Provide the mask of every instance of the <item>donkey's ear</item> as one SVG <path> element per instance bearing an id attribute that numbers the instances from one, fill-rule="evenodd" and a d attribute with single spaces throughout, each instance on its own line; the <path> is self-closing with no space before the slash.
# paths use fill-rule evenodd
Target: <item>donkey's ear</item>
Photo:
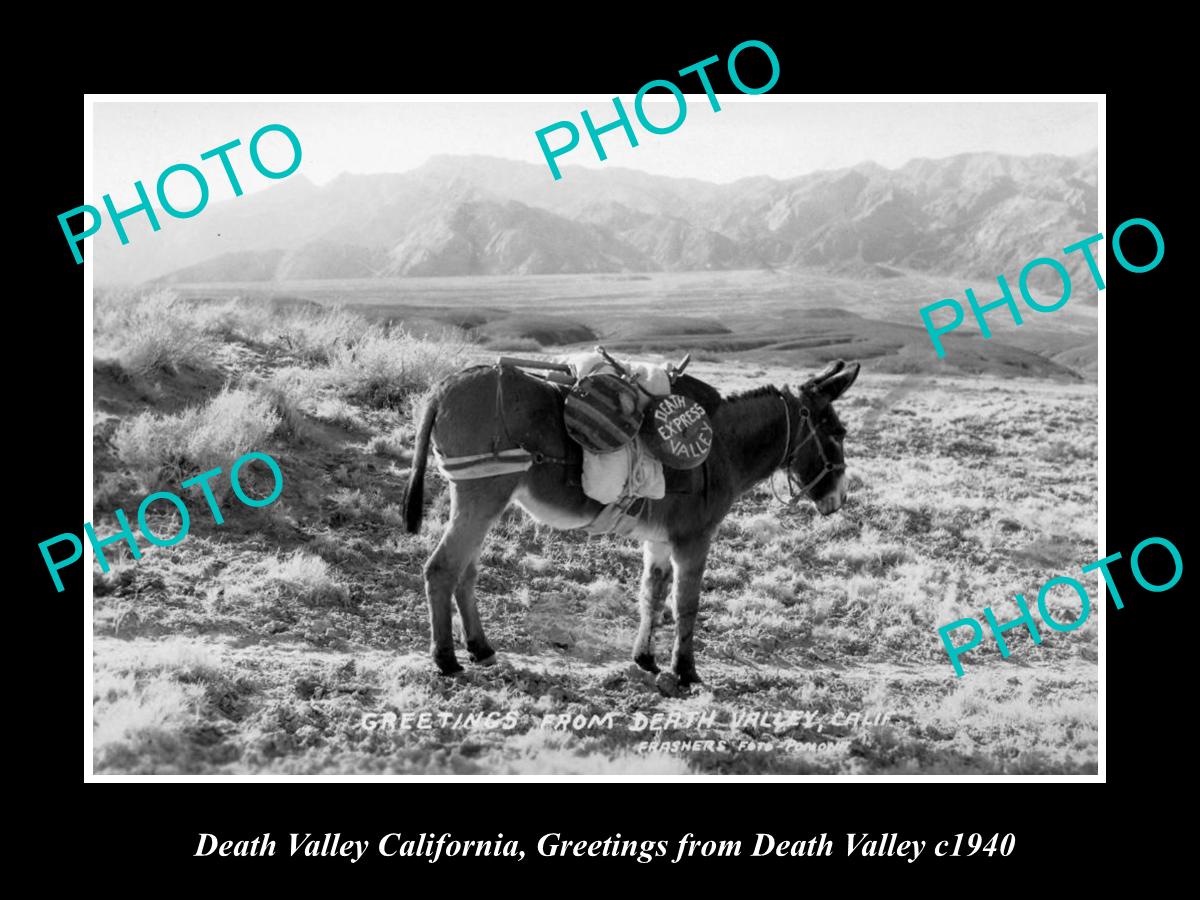
<path id="1" fill-rule="evenodd" d="M 808 383 L 815 386 L 839 373 L 846 365 L 844 360 L 838 359 L 826 366 L 826 368 L 816 375 L 811 378 Z"/>
<path id="2" fill-rule="evenodd" d="M 855 382 L 860 370 L 860 363 L 853 363 L 847 366 L 839 360 L 839 367 L 835 374 L 826 378 L 817 384 L 816 390 L 832 402 L 838 399 Z"/>

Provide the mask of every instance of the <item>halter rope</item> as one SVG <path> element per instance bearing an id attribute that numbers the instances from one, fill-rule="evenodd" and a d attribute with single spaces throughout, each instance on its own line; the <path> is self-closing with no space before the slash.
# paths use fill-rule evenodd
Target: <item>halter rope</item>
<path id="1" fill-rule="evenodd" d="M 809 481 L 799 486 L 800 496 L 808 495 L 810 500 L 816 500 L 808 492 L 830 472 L 846 471 L 845 463 L 833 463 L 829 461 L 812 420 L 811 410 L 801 400 L 800 409 L 800 422 L 808 424 L 808 433 L 803 440 L 793 448 L 791 444 L 790 408 L 784 393 L 777 390 L 778 395 L 785 407 L 785 442 L 784 453 L 775 469 L 786 467 L 791 504 L 796 501 L 796 484 L 797 480 L 792 468 L 799 451 L 811 440 L 817 437 L 816 446 L 823 464 L 821 471 Z M 775 492 L 773 476 L 771 482 L 772 491 Z M 802 386 L 801 390 L 802 398 L 806 390 Z M 783 502 L 776 492 L 775 496 Z"/>

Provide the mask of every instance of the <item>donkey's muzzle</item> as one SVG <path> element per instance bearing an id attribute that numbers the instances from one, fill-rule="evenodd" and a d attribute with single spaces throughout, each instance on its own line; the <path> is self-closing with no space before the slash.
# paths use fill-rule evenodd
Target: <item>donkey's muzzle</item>
<path id="1" fill-rule="evenodd" d="M 829 515 L 839 510 L 843 505 L 847 496 L 846 476 L 842 473 L 839 477 L 835 486 L 824 496 L 814 502 L 819 513 L 824 516 Z"/>

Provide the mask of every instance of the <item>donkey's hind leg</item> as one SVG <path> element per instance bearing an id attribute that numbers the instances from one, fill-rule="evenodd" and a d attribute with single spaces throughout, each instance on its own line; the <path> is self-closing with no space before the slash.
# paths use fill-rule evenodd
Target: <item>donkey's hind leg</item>
<path id="1" fill-rule="evenodd" d="M 483 666 L 490 666 L 496 662 L 495 652 L 486 639 L 476 602 L 475 587 L 478 571 L 478 556 L 469 562 L 454 593 L 465 633 L 467 646 L 471 661 Z"/>
<path id="2" fill-rule="evenodd" d="M 451 625 L 452 612 L 449 598 L 474 564 L 488 530 L 506 506 L 520 478 L 519 474 L 455 482 L 450 485 L 451 510 L 449 523 L 437 547 L 427 563 L 424 570 L 430 618 L 432 656 L 442 674 L 447 675 L 462 671 L 455 655 Z M 473 652 L 481 645 L 470 646 L 474 637 L 482 641 L 482 629 L 474 601 L 472 577 L 469 604 L 464 604 L 463 595 L 458 599 L 469 646 Z"/>
<path id="3" fill-rule="evenodd" d="M 669 544 L 651 541 L 644 541 L 644 568 L 639 597 L 640 622 L 633 649 L 633 660 L 643 669 L 657 674 L 660 670 L 654 659 L 653 648 L 653 631 L 656 625 L 661 624 L 660 619 L 666 597 L 671 585 L 671 557 Z"/>

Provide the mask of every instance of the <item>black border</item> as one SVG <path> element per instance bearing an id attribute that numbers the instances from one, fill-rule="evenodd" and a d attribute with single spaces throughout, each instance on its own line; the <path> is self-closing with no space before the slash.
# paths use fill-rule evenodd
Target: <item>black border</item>
<path id="1" fill-rule="evenodd" d="M 1143 792 L 1172 792 L 1168 783 L 1188 762 L 1172 745 L 1189 720 L 1179 660 L 1187 651 L 1169 638 L 1188 633 L 1172 617 L 1183 612 L 1184 584 L 1161 596 L 1142 593 L 1122 568 L 1114 566 L 1127 608 L 1108 612 L 1108 779 L 1121 797 L 1116 805 L 1066 785 L 982 784 L 912 787 L 864 792 L 843 784 L 536 785 L 404 784 L 394 791 L 334 785 L 261 788 L 198 791 L 172 786 L 168 797 L 137 787 L 138 798 L 103 796 L 88 786 L 72 843 L 60 850 L 60 862 L 85 855 L 89 872 L 105 871 L 136 848 L 136 857 L 174 866 L 191 858 L 199 831 L 240 838 L 260 832 L 337 832 L 376 839 L 385 832 L 451 831 L 461 839 L 519 835 L 528 854 L 543 832 L 598 839 L 619 831 L 627 837 L 670 840 L 690 830 L 704 837 L 752 840 L 757 830 L 783 836 L 872 831 L 926 839 L 966 832 L 1018 834 L 1017 868 L 995 859 L 994 870 L 1018 875 L 1039 858 L 1059 858 L 1066 876 L 1085 848 L 1110 831 L 1125 841 L 1147 840 L 1112 821 L 1119 809 Z M 1109 255 L 1107 290 L 1100 296 L 1108 315 L 1108 552 L 1128 552 L 1144 536 L 1171 538 L 1186 558 L 1183 492 L 1188 486 L 1184 439 L 1190 390 L 1182 341 L 1188 330 L 1170 314 L 1187 310 L 1190 294 L 1172 290 L 1171 277 L 1183 268 L 1184 232 L 1168 201 L 1188 186 L 1187 172 L 1165 156 L 1165 136 L 1173 115 L 1131 94 L 1109 94 L 1107 235 L 1131 215 L 1152 219 L 1166 236 L 1167 252 L 1161 267 L 1143 275 L 1124 273 Z M 738 37 L 629 32 L 596 35 L 589 44 L 572 28 L 522 49 L 506 40 L 474 48 L 397 31 L 394 54 L 378 55 L 336 86 L 343 90 L 632 94 L 643 83 L 754 37 L 769 42 L 781 60 L 781 78 L 773 92 L 968 89 L 968 72 L 1008 66 L 998 46 L 980 46 L 978 57 L 948 56 L 945 48 L 912 49 L 913 67 L 894 59 L 895 85 L 850 72 L 865 51 L 815 30 L 748 28 Z M 68 255 L 55 216 L 84 201 L 78 183 L 81 91 L 40 93 L 28 112 L 40 129 L 38 141 L 21 222 L 33 226 L 32 259 L 13 261 L 32 274 L 19 280 L 21 325 L 34 360 L 33 379 L 10 363 L 21 433 L 33 433 L 34 458 L 17 466 L 18 499 L 9 503 L 30 525 L 18 530 L 32 573 L 34 623 L 23 628 L 64 638 L 78 627 L 82 566 L 66 574 L 67 590 L 57 595 L 48 584 L 36 542 L 65 529 L 79 517 L 78 390 L 82 269 Z M 57 689 L 38 691 L 39 771 L 74 780 L 78 771 L 78 657 L 60 641 L 35 640 L 36 666 L 53 666 Z M 248 90 L 255 79 L 240 69 L 215 86 L 211 70 L 138 87 L 157 91 Z M 306 879 L 345 878 L 344 861 L 328 860 L 295 867 Z M 221 873 L 278 872 L 282 857 L 267 861 L 222 860 Z M 728 862 L 738 868 L 803 864 L 800 874 L 813 875 L 813 861 L 738 858 Z M 326 77 L 297 69 L 295 91 L 330 90 Z M 596 859 L 590 863 L 639 875 L 661 866 Z M 848 51 L 840 64 L 811 57 L 822 40 Z M 956 80 L 911 78 L 913 69 L 929 70 L 935 57 Z M 380 864 L 373 867 L 403 886 L 419 870 Z M 929 857 L 912 866 L 880 859 L 890 872 L 931 871 Z M 590 861 L 544 861 L 562 875 Z M 425 867 L 441 875 L 462 869 L 458 861 Z M 1098 90 L 1097 82 L 1071 77 L 1070 89 Z M 982 90 L 1035 90 L 994 80 Z M 46 829 L 56 829 L 60 810 L 44 810 Z M 210 860 L 193 860 L 196 873 L 212 873 Z M 485 861 L 475 868 L 496 873 L 503 860 Z M 570 878 L 545 885 L 550 890 L 572 889 Z M 1150 820 L 1134 829 L 1153 832 L 1159 824 Z M 109 82 L 96 90 L 129 89 Z M 673 879 L 683 867 L 664 867 Z"/>

